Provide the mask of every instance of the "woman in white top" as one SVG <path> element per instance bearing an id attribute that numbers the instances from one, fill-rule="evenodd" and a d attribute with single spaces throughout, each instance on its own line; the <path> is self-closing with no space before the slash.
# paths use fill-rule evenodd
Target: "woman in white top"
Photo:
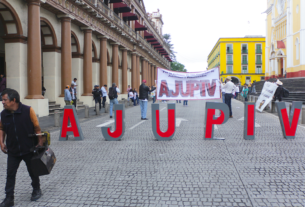
<path id="1" fill-rule="evenodd" d="M 128 94 L 130 99 L 133 101 L 133 102 L 135 106 L 135 102 L 134 95 L 132 89 L 130 89 Z"/>

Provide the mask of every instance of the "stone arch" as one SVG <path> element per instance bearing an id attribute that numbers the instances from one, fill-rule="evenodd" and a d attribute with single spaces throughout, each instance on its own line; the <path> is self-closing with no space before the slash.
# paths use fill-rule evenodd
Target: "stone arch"
<path id="1" fill-rule="evenodd" d="M 284 56 L 286 54 L 280 49 L 277 53 L 276 55 L 278 56 L 279 55 Z"/>
<path id="2" fill-rule="evenodd" d="M 47 51 L 51 49 L 57 49 L 57 39 L 55 31 L 51 23 L 45 18 L 41 17 L 41 32 L 42 50 L 43 52 Z"/>
<path id="3" fill-rule="evenodd" d="M 23 32 L 22 25 L 21 23 L 18 15 L 14 9 L 8 2 L 4 1 L 3 0 L 0 4 L 0 21 L 2 21 L 4 27 L 4 31 L 7 37 L 8 36 L 19 36 L 19 37 L 23 36 Z"/>
<path id="4" fill-rule="evenodd" d="M 237 84 L 241 84 L 241 82 L 239 78 L 235 76 L 231 76 L 232 80 L 233 83 Z"/>
<path id="5" fill-rule="evenodd" d="M 72 57 L 75 58 L 79 58 L 81 55 L 80 50 L 80 46 L 79 41 L 76 34 L 72 31 L 71 32 L 71 45 Z"/>
<path id="6" fill-rule="evenodd" d="M 92 62 L 98 62 L 97 53 L 96 45 L 95 44 L 93 40 L 92 43 Z"/>

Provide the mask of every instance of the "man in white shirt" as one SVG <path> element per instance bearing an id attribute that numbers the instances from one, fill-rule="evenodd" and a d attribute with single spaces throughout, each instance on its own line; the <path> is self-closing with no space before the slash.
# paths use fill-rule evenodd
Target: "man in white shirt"
<path id="1" fill-rule="evenodd" d="M 235 100 L 237 98 L 240 91 L 239 89 L 239 85 L 237 83 L 235 90 L 235 98 L 234 96 Z"/>
<path id="2" fill-rule="evenodd" d="M 116 86 L 116 90 L 119 96 L 120 92 L 121 93 L 118 85 Z"/>
<path id="3" fill-rule="evenodd" d="M 229 76 L 227 77 L 226 78 L 226 84 L 222 85 L 222 89 L 224 90 L 225 94 L 225 103 L 228 105 L 230 113 L 230 118 L 233 118 L 232 113 L 231 101 L 233 94 L 232 94 L 235 90 L 236 87 L 234 83 L 232 82 L 231 81 L 231 77 Z"/>
<path id="4" fill-rule="evenodd" d="M 105 107 L 105 105 L 107 94 L 108 96 L 107 91 L 107 85 L 105 85 L 101 87 L 101 90 L 103 98 L 102 103 L 104 109 Z"/>
<path id="5" fill-rule="evenodd" d="M 76 89 L 74 84 L 72 82 L 71 86 L 70 91 L 73 103 L 73 104 L 75 107 L 76 110 L 76 101 L 77 103 L 76 98 L 77 94 Z"/>
<path id="6" fill-rule="evenodd" d="M 73 78 L 75 79 L 73 80 L 71 85 L 74 84 L 75 89 L 77 86 L 76 81 L 77 83 L 77 78 Z"/>

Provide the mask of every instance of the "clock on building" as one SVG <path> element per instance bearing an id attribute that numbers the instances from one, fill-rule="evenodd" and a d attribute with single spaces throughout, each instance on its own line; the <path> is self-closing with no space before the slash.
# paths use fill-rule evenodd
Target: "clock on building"
<path id="1" fill-rule="evenodd" d="M 284 10 L 286 0 L 277 0 L 277 9 L 279 14 L 282 14 Z"/>

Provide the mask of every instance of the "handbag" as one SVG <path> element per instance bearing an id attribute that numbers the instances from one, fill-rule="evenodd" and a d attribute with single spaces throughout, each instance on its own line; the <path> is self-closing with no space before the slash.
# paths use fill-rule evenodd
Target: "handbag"
<path id="1" fill-rule="evenodd" d="M 31 160 L 31 169 L 34 175 L 36 176 L 40 176 L 50 174 L 56 162 L 56 158 L 54 153 L 52 149 L 48 146 L 42 146 L 44 147 L 38 146 L 40 147 L 36 147 L 33 152 L 35 154 L 34 155 Z"/>

